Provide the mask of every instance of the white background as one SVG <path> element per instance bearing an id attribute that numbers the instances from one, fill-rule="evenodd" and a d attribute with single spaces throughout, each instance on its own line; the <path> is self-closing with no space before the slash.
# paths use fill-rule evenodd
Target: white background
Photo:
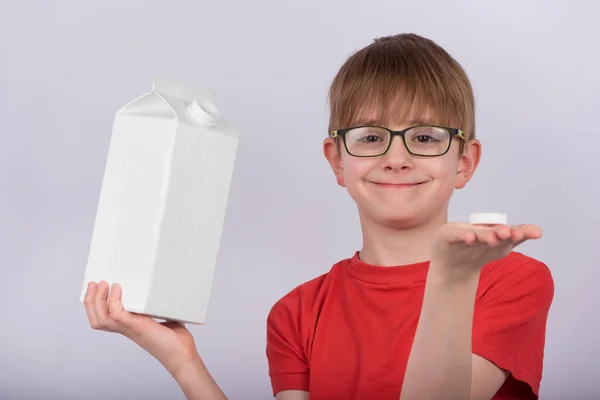
<path id="1" fill-rule="evenodd" d="M 521 250 L 549 264 L 556 282 L 556 295 L 549 318 L 542 399 L 588 399 L 600 397 L 598 285 L 600 278 L 599 223 L 600 83 L 599 4 L 591 1 L 339 1 L 212 1 L 44 1 L 4 0 L 0 5 L 0 323 L 0 399 L 183 399 L 174 381 L 158 362 L 121 336 L 90 330 L 79 296 L 114 114 L 123 104 L 150 90 L 154 74 L 165 74 L 214 89 L 219 110 L 239 128 L 241 140 L 207 326 L 191 328 L 205 362 L 230 398 L 246 400 L 271 398 L 265 353 L 265 318 L 272 304 L 295 286 L 327 271 L 334 262 L 352 255 L 361 243 L 354 205 L 345 191 L 337 186 L 320 149 L 327 127 L 326 94 L 330 80 L 348 56 L 378 36 L 412 31 L 434 39 L 462 63 L 472 80 L 476 94 L 478 134 L 483 143 L 483 161 L 473 181 L 453 198 L 451 219 L 466 219 L 471 211 L 506 211 L 512 223 L 540 223 L 546 234 L 541 241 L 525 245 Z"/>

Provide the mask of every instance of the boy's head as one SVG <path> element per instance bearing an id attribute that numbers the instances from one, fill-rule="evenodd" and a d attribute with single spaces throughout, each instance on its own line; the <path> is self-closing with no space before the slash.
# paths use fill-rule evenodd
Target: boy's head
<path id="1" fill-rule="evenodd" d="M 361 217 L 395 226 L 408 227 L 434 221 L 442 221 L 446 219 L 447 206 L 454 189 L 464 187 L 476 169 L 480 155 L 480 143 L 475 138 L 475 105 L 472 87 L 464 70 L 446 51 L 430 40 L 413 34 L 403 34 L 379 39 L 351 56 L 342 67 L 333 81 L 329 94 L 330 106 L 329 138 L 324 141 L 324 152 L 335 173 L 339 184 L 346 187 L 358 205 Z M 404 134 L 404 139 L 390 132 L 408 129 Z"/>

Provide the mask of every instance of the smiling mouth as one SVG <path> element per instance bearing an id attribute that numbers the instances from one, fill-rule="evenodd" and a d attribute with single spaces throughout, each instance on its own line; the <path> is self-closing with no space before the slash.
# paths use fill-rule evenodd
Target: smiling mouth
<path id="1" fill-rule="evenodd" d="M 411 188 L 416 187 L 426 182 L 412 183 L 390 183 L 376 182 L 372 182 L 376 185 L 381 187 L 390 188 L 398 188 L 396 189 Z"/>

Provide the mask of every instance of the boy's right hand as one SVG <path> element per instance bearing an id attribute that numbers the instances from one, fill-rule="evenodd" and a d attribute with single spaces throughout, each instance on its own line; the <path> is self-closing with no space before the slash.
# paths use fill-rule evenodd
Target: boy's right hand
<path id="1" fill-rule="evenodd" d="M 193 337 L 183 324 L 175 322 L 158 323 L 150 317 L 129 312 L 123 309 L 121 301 L 121 286 L 115 283 L 109 293 L 109 285 L 105 282 L 96 283 L 92 281 L 88 286 L 84 301 L 86 312 L 92 329 L 122 334 L 137 344 L 149 353 L 165 366 L 174 377 L 181 368 L 192 362 L 195 358 L 199 358 Z"/>

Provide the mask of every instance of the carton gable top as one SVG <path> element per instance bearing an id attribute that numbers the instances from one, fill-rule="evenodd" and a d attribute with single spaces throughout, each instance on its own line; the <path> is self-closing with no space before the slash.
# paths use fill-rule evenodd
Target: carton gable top
<path id="1" fill-rule="evenodd" d="M 118 111 L 116 115 L 141 116 L 159 118 L 174 119 L 193 126 L 218 131 L 227 135 L 237 137 L 237 134 L 230 129 L 218 129 L 225 123 L 222 119 L 218 110 L 214 104 L 215 96 L 213 92 L 201 87 L 189 85 L 176 80 L 163 77 L 155 77 L 151 92 L 145 94 L 129 102 Z"/>

